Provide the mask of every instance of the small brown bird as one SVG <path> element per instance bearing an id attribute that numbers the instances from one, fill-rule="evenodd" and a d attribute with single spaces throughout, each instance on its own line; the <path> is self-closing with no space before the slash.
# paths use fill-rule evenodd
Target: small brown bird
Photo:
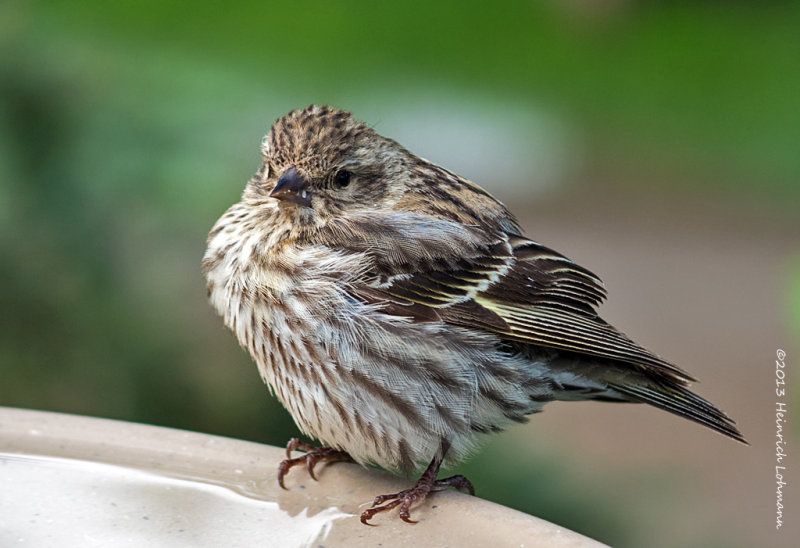
<path id="1" fill-rule="evenodd" d="M 632 341 L 597 315 L 596 308 L 606 295 L 600 278 L 558 253 L 523 236 L 514 216 L 483 188 L 419 157 L 344 112 L 327 106 L 311 106 L 278 119 L 262 143 L 263 164 L 247 185 L 241 200 L 221 217 L 209 234 L 203 266 L 211 302 L 255 360 L 262 378 L 292 415 L 300 430 L 327 445 L 317 448 L 292 439 L 278 473 L 280 485 L 289 468 L 304 463 L 313 478 L 318 461 L 352 460 L 408 473 L 429 465 L 413 488 L 380 497 L 360 517 L 366 525 L 376 513 L 399 507 L 400 518 L 411 523 L 410 507 L 434 491 L 452 487 L 475 493 L 464 476 L 436 479 L 441 465 L 464 459 L 484 434 L 500 431 L 555 400 L 593 400 L 646 403 L 688 418 L 746 444 L 731 418 L 686 388 L 691 376 Z M 305 450 L 305 455 L 292 459 L 292 450 Z"/>

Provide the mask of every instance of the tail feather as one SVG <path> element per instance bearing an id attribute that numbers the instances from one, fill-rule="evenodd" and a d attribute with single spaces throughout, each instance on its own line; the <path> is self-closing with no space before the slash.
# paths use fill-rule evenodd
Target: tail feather
<path id="1" fill-rule="evenodd" d="M 727 415 L 712 404 L 684 387 L 675 385 L 665 385 L 649 386 L 626 384 L 608 384 L 609 387 L 637 401 L 646 403 L 696 422 L 745 444 L 749 445 L 733 421 Z"/>

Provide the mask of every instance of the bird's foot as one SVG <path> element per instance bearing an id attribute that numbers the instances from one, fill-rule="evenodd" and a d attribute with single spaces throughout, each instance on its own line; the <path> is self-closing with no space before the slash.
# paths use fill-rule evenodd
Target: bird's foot
<path id="1" fill-rule="evenodd" d="M 292 438 L 288 443 L 286 449 L 287 458 L 280 463 L 277 477 L 279 485 L 285 490 L 284 477 L 291 468 L 304 463 L 312 479 L 317 480 L 314 471 L 315 466 L 320 462 L 326 462 L 353 461 L 352 457 L 346 452 L 328 446 L 316 447 L 301 441 L 297 438 Z M 301 456 L 292 458 L 292 452 L 296 450 L 306 452 Z"/>
<path id="2" fill-rule="evenodd" d="M 408 523 L 418 523 L 410 518 L 410 512 L 411 506 L 424 500 L 430 493 L 443 490 L 452 487 L 458 490 L 464 491 L 474 496 L 474 488 L 469 480 L 462 475 L 456 475 L 448 478 L 437 480 L 438 466 L 436 466 L 435 472 L 430 475 L 431 467 L 427 470 L 413 487 L 393 494 L 381 495 L 375 498 L 371 507 L 361 514 L 360 519 L 363 524 L 372 525 L 369 520 L 378 513 L 388 511 L 400 505 L 399 518 Z"/>

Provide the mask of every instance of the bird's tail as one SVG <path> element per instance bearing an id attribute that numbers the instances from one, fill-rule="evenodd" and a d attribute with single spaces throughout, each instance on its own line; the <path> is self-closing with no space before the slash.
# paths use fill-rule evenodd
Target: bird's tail
<path id="1" fill-rule="evenodd" d="M 621 383 L 608 383 L 608 387 L 635 401 L 646 403 L 701 424 L 742 443 L 749 445 L 730 417 L 706 400 L 695 394 L 685 387 L 669 381 L 644 384 Z"/>

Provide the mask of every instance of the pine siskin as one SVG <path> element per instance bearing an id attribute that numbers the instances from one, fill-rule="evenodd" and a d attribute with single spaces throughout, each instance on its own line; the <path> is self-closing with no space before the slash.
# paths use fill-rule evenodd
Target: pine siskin
<path id="1" fill-rule="evenodd" d="M 415 486 L 399 493 L 379 496 L 360 518 L 365 524 L 377 513 L 400 506 L 399 516 L 410 523 L 410 507 L 434 491 L 452 487 L 475 493 L 464 476 L 436 479 L 442 463 L 464 460 L 483 433 L 498 432 L 555 400 L 594 400 L 647 403 L 687 418 L 746 443 L 731 418 L 686 388 L 691 376 L 643 348 L 597 316 L 596 308 L 606 295 L 600 278 L 558 253 L 523 236 L 510 211 L 477 185 L 418 157 L 340 109 L 312 106 L 277 119 L 262 144 L 263 164 L 247 185 L 241 200 L 221 217 L 209 234 L 203 265 L 211 302 L 255 360 L 262 377 L 290 413 L 302 432 L 327 444 L 319 449 L 293 439 L 278 473 L 279 483 L 292 465 L 305 464 L 312 476 L 317 461 L 351 460 L 408 473 L 430 463 Z M 307 454 L 290 458 L 296 448 Z"/>

